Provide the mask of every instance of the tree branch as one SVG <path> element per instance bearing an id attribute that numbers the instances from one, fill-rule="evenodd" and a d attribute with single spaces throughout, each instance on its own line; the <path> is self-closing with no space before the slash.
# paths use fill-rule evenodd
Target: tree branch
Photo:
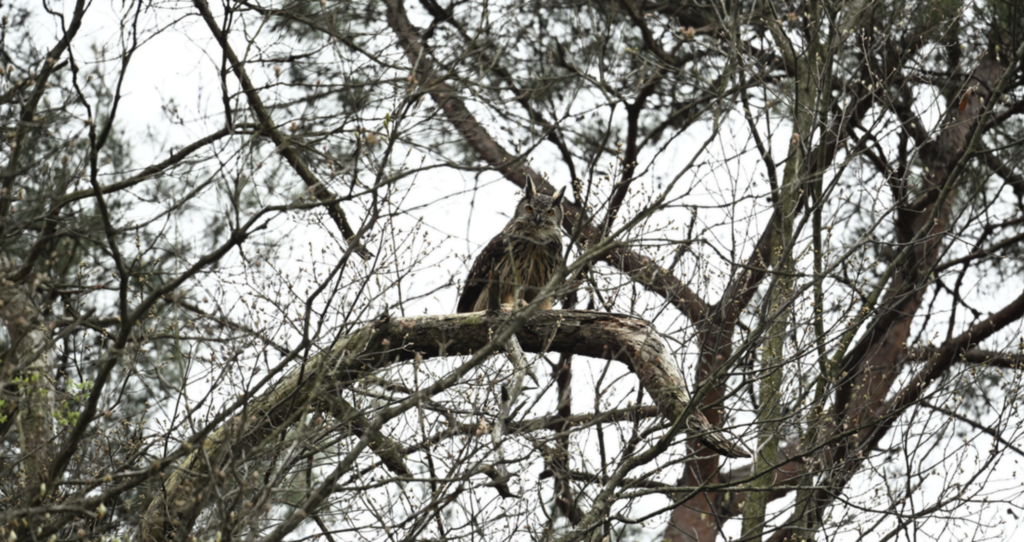
<path id="1" fill-rule="evenodd" d="M 349 224 L 344 212 L 335 200 L 338 199 L 312 172 L 298 153 L 291 145 L 287 138 L 281 133 L 248 76 L 243 65 L 228 42 L 227 37 L 215 20 L 205 0 L 193 0 L 193 4 L 197 7 L 203 19 L 218 42 L 236 75 L 248 100 L 249 104 L 261 127 L 267 133 L 277 147 L 277 151 L 283 156 L 300 178 L 312 191 L 313 195 L 325 204 L 329 215 L 342 232 L 343 237 L 353 250 L 357 254 L 364 260 L 369 260 L 373 255 L 356 237 L 356 233 Z"/>
<path id="2" fill-rule="evenodd" d="M 474 352 L 472 359 L 448 377 L 452 385 L 472 364 L 478 364 L 503 342 L 502 334 L 492 332 L 508 323 L 508 315 L 488 315 L 484 313 L 460 314 L 384 319 L 339 340 L 333 347 L 305 362 L 304 368 L 296 367 L 268 392 L 248 402 L 246 420 L 255 420 L 244 430 L 246 445 L 254 446 L 292 420 L 295 413 L 280 406 L 294 403 L 294 410 L 305 412 L 305 406 L 329 400 L 369 373 L 397 362 Z M 675 421 L 686 415 L 683 425 L 712 448 L 737 457 L 747 455 L 741 446 L 710 427 L 703 415 L 691 406 L 684 382 L 673 357 L 649 323 L 622 315 L 573 310 L 569 311 L 539 311 L 515 333 L 523 350 L 529 352 L 560 352 L 625 363 L 635 374 L 663 417 Z M 143 539 L 157 540 L 171 517 L 199 513 L 193 508 L 195 499 L 181 498 L 209 476 L 211 465 L 199 459 L 220 457 L 220 447 L 237 445 L 232 438 L 240 430 L 232 423 L 213 432 L 200 449 L 195 451 L 167 481 L 164 494 L 152 502 L 142 523 Z M 429 388 L 418 391 L 400 403 L 411 406 L 436 391 Z M 369 424 L 363 437 L 368 443 L 370 435 L 379 430 L 382 421 Z M 174 509 L 175 502 L 183 503 L 184 509 Z"/>

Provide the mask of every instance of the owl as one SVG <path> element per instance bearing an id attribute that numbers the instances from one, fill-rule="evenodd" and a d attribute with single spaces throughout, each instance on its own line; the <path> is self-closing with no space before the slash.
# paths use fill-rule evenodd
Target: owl
<path id="1" fill-rule="evenodd" d="M 517 303 L 533 301 L 541 289 L 551 278 L 563 261 L 561 236 L 562 206 L 564 187 L 552 196 L 539 194 L 531 178 L 527 177 L 526 191 L 512 218 L 502 231 L 487 244 L 472 266 L 457 307 L 459 313 L 498 309 L 503 305 L 515 307 Z M 544 299 L 541 304 L 542 309 L 552 309 L 552 299 Z M 495 298 L 500 306 L 492 306 L 491 298 Z"/>

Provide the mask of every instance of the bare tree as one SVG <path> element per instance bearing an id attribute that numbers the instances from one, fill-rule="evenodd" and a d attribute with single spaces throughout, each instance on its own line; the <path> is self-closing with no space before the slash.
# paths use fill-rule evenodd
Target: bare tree
<path id="1" fill-rule="evenodd" d="M 621 540 L 987 539 L 1018 523 L 1022 336 L 1024 10 L 1012 1 L 911 0 L 660 2 L 280 2 L 124 3 L 109 13 L 84 1 L 5 8 L 2 30 L 0 260 L 0 535 L 9 539 L 131 539 Z M 474 254 L 504 223 L 529 175 L 546 194 L 566 184 L 564 264 L 533 303 L 506 311 L 450 315 Z M 132 101 L 153 87 L 154 66 L 194 54 L 199 66 L 164 90 L 162 103 Z"/>

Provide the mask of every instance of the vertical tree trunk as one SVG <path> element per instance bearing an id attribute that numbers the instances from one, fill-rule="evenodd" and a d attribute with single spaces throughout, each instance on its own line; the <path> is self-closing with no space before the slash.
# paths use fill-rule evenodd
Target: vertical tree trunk
<path id="1" fill-rule="evenodd" d="M 52 388 L 52 355 L 50 341 L 50 328 L 29 295 L 23 288 L 10 283 L 0 286 L 0 314 L 12 340 L 13 359 L 0 360 L 0 390 L 12 381 L 17 387 L 16 408 L 16 422 L 23 461 L 22 479 L 28 495 L 33 497 L 40 493 L 40 484 L 44 483 L 51 458 L 51 445 L 53 437 L 52 421 L 54 416 L 54 406 Z"/>
<path id="2" fill-rule="evenodd" d="M 770 291 L 762 317 L 766 324 L 767 338 L 761 362 L 759 389 L 759 410 L 757 414 L 758 444 L 754 467 L 755 478 L 751 483 L 752 487 L 764 490 L 772 487 L 775 482 L 774 474 L 779 447 L 780 393 L 783 382 L 785 359 L 784 346 L 789 324 L 793 263 L 792 250 L 794 218 L 800 197 L 800 176 L 803 160 L 801 137 L 810 128 L 814 113 L 804 105 L 811 103 L 802 99 L 796 104 L 794 132 L 790 141 L 789 155 L 781 187 L 775 187 L 773 198 L 779 212 L 775 214 L 772 237 L 771 266 L 778 274 Z M 743 513 L 742 532 L 744 539 L 760 542 L 765 524 L 765 511 L 769 496 L 768 491 L 753 491 L 747 495 Z M 809 95 L 807 82 L 800 84 L 800 97 L 805 99 Z"/>

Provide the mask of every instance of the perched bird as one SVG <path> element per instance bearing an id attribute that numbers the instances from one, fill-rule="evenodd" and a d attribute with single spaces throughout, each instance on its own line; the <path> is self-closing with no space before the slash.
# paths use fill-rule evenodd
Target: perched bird
<path id="1" fill-rule="evenodd" d="M 533 180 L 527 177 L 526 191 L 512 218 L 500 233 L 488 243 L 473 264 L 457 306 L 457 313 L 463 313 L 499 309 L 506 306 L 513 309 L 517 304 L 533 302 L 563 261 L 560 225 L 564 215 L 562 207 L 564 187 L 552 196 L 538 194 Z M 690 414 L 686 421 L 686 430 L 718 454 L 735 458 L 751 456 L 743 448 L 713 426 L 699 410 Z M 502 477 L 487 470 L 502 497 L 511 496 Z M 551 298 L 541 300 L 540 308 L 550 310 L 553 304 Z"/>
<path id="2" fill-rule="evenodd" d="M 515 306 L 519 302 L 531 303 L 563 261 L 560 225 L 564 214 L 562 207 L 564 187 L 551 196 L 539 194 L 531 178 L 527 177 L 526 191 L 512 218 L 502 231 L 487 244 L 472 266 L 457 307 L 459 313 L 498 309 L 503 305 Z M 544 299 L 541 304 L 541 309 L 552 309 L 552 299 Z"/>

